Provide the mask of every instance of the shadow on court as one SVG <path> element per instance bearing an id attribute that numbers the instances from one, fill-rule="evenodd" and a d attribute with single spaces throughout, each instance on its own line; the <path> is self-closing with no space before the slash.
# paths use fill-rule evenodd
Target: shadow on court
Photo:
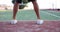
<path id="1" fill-rule="evenodd" d="M 3 22 L 5 21 L 2 22 L 1 20 L 0 25 L 0 32 L 60 32 L 60 21 L 59 21 L 53 20 L 55 21 L 43 21 L 45 22 L 41 25 L 36 24 L 36 21 L 18 21 L 18 23 L 14 25 L 7 23 L 9 22 Z"/>

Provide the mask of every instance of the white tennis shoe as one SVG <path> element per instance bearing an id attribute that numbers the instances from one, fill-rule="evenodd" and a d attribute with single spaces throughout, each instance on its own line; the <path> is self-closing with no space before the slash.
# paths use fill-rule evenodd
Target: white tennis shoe
<path id="1" fill-rule="evenodd" d="M 45 22 L 42 20 L 37 20 L 37 24 L 43 24 Z"/>
<path id="2" fill-rule="evenodd" d="M 11 19 L 10 24 L 16 24 L 17 22 L 17 20 L 12 20 Z"/>

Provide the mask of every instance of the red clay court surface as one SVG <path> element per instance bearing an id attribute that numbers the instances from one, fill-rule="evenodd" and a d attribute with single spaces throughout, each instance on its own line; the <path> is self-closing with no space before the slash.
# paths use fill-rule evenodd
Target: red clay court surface
<path id="1" fill-rule="evenodd" d="M 25 21 L 18 21 L 18 23 L 14 25 L 10 24 L 7 22 L 0 22 L 0 32 L 60 32 L 60 21 L 43 21 L 45 22 L 41 25 L 36 24 L 36 21 L 27 21 L 29 22 Z"/>

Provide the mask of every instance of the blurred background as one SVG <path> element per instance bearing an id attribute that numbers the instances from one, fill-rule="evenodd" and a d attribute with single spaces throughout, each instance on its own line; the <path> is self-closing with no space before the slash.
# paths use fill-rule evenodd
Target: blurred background
<path id="1" fill-rule="evenodd" d="M 60 9 L 60 3 L 59 5 L 60 1 L 60 0 L 37 0 L 37 4 L 38 3 L 40 9 L 54 9 L 52 8 L 56 9 Z M 6 7 L 9 9 L 13 9 L 11 8 L 13 7 L 12 0 L 0 0 L 0 9 L 4 9 L 2 8 Z M 31 2 L 30 2 L 26 4 L 28 7 L 25 9 L 32 9 L 34 8 L 29 6 L 32 6 L 33 6 Z M 3 7 L 3 6 L 4 6 L 5 7 Z"/>

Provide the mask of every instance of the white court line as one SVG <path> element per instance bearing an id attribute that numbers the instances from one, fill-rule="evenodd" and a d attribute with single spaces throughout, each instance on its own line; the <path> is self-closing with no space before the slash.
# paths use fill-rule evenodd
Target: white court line
<path id="1" fill-rule="evenodd" d="M 45 13 L 47 14 L 55 17 L 60 18 L 60 16 L 58 16 L 54 14 L 43 11 L 40 12 Z"/>

